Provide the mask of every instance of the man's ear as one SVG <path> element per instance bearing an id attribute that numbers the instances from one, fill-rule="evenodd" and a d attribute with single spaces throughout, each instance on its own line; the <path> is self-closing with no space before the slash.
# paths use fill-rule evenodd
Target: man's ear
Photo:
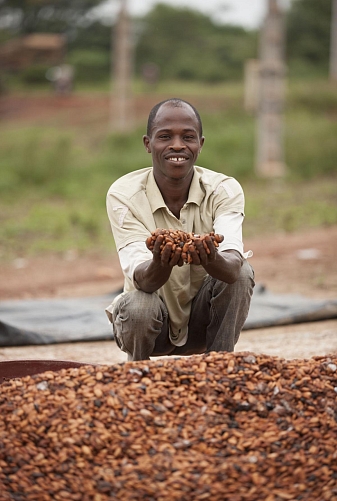
<path id="1" fill-rule="evenodd" d="M 205 138 L 203 135 L 200 139 L 200 144 L 199 153 L 200 153 L 204 144 Z"/>
<path id="2" fill-rule="evenodd" d="M 150 142 L 150 140 L 149 136 L 145 135 L 143 137 L 143 143 L 147 152 L 147 153 L 151 153 Z"/>

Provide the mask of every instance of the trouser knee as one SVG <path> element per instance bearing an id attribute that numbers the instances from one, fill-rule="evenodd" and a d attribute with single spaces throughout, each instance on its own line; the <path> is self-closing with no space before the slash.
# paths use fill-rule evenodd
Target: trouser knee
<path id="1" fill-rule="evenodd" d="M 240 272 L 238 279 L 232 284 L 228 284 L 219 280 L 214 280 L 215 286 L 213 293 L 215 292 L 216 294 L 220 291 L 227 295 L 238 294 L 244 294 L 248 291 L 251 296 L 253 289 L 255 285 L 254 276 L 254 271 L 250 264 L 249 264 L 247 260 L 244 260 Z"/>
<path id="2" fill-rule="evenodd" d="M 118 309 L 121 313 L 123 311 L 126 316 L 130 319 L 130 321 L 138 325 L 144 322 L 149 323 L 149 317 L 160 317 L 161 313 L 160 304 L 160 300 L 157 294 L 153 293 L 152 294 L 137 290 L 129 293 L 125 296 L 119 305 Z"/>
<path id="3" fill-rule="evenodd" d="M 246 260 L 244 260 L 241 270 L 240 277 L 242 276 L 244 280 L 254 281 L 254 271 L 252 267 L 248 261 Z"/>
<path id="4" fill-rule="evenodd" d="M 152 353 L 155 345 L 156 339 L 160 333 L 165 319 L 167 315 L 162 302 L 157 294 L 153 293 L 151 294 L 140 291 L 132 291 L 121 296 L 113 309 L 112 320 L 116 342 L 119 347 L 129 355 L 131 360 L 139 360 L 148 359 Z"/>
<path id="5" fill-rule="evenodd" d="M 237 281 L 232 285 L 235 285 L 235 283 L 237 287 L 246 289 L 248 288 L 252 288 L 255 286 L 254 277 L 254 271 L 252 267 L 247 260 L 244 260 L 240 271 L 240 274 Z"/>

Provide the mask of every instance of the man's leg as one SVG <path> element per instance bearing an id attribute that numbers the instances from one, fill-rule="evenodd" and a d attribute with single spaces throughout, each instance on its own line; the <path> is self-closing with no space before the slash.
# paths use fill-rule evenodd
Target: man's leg
<path id="1" fill-rule="evenodd" d="M 168 333 L 168 315 L 166 306 L 156 293 L 151 294 L 140 291 L 133 291 L 121 296 L 114 306 L 112 313 L 112 322 L 116 343 L 120 349 L 128 354 L 128 359 L 133 361 L 149 359 L 152 355 L 165 355 L 170 353 L 175 347 L 170 343 Z"/>
<path id="2" fill-rule="evenodd" d="M 242 266 L 240 275 L 237 281 L 233 284 L 228 284 L 208 276 L 194 299 L 192 306 L 188 330 L 189 335 L 186 345 L 176 348 L 172 354 L 177 355 L 189 355 L 195 353 L 200 353 L 214 351 L 232 351 L 239 338 L 240 333 L 247 318 L 254 286 L 254 273 L 252 268 L 246 259 Z"/>
<path id="3" fill-rule="evenodd" d="M 246 259 L 243 264 L 239 278 L 234 284 L 228 284 L 224 288 L 218 287 L 218 280 L 213 291 L 213 296 L 211 300 L 211 321 L 208 327 L 206 340 L 207 344 L 207 351 L 233 351 L 248 315 L 253 291 L 255 285 L 254 278 L 254 271 Z"/>

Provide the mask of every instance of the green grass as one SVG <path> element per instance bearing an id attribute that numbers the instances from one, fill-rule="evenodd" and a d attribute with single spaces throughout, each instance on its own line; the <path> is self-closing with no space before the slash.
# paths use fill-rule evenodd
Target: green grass
<path id="1" fill-rule="evenodd" d="M 0 260 L 7 260 L 19 256 L 28 256 L 52 252 L 64 252 L 68 250 L 110 252 L 114 249 L 105 207 L 105 197 L 109 186 L 117 178 L 127 172 L 150 164 L 150 158 L 141 144 L 146 123 L 127 134 L 98 133 L 90 128 L 46 125 L 30 127 L 3 121 L 0 126 Z M 283 180 L 259 180 L 254 172 L 255 118 L 243 110 L 243 84 L 209 85 L 167 83 L 156 90 L 159 99 L 164 95 L 178 95 L 196 103 L 202 113 L 206 142 L 198 161 L 200 165 L 234 176 L 242 183 L 246 196 L 246 210 L 245 235 L 250 236 L 280 231 L 289 232 L 311 228 L 316 226 L 337 224 L 337 140 L 337 88 L 326 82 L 314 80 L 305 82 L 295 81 L 289 87 L 285 118 L 286 130 L 285 135 L 287 174 Z M 208 95 L 219 99 L 219 107 L 208 113 Z"/>
<path id="2" fill-rule="evenodd" d="M 282 180 L 247 180 L 242 183 L 245 192 L 246 204 L 246 215 L 244 231 L 244 236 L 249 237 L 279 232 L 287 233 L 309 230 L 315 227 L 328 226 L 337 224 L 337 196 L 336 191 L 337 175 L 302 180 L 295 180 L 290 178 Z"/>

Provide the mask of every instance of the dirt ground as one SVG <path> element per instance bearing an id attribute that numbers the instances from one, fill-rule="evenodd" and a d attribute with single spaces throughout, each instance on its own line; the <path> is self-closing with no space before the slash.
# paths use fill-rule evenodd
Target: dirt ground
<path id="1" fill-rule="evenodd" d="M 9 94 L 0 95 L 0 121 L 5 122 L 9 125 L 51 125 L 64 125 L 68 128 L 80 129 L 82 134 L 93 139 L 106 132 L 110 119 L 111 102 L 108 93 L 76 93 L 66 96 L 55 95 L 51 93 L 39 94 Z M 135 123 L 142 125 L 146 123 L 149 110 L 158 102 L 167 98 L 167 94 L 150 93 L 133 96 L 133 114 Z M 228 97 L 210 96 L 206 100 L 199 96 L 189 96 L 200 111 L 207 110 L 207 112 L 217 111 L 221 105 L 224 110 L 228 105 Z"/>
<path id="2" fill-rule="evenodd" d="M 311 298 L 324 299 L 337 299 L 337 268 L 336 263 L 337 227 L 317 228 L 307 232 L 292 234 L 278 234 L 245 240 L 245 250 L 251 249 L 255 254 L 250 260 L 255 270 L 257 283 L 263 284 L 271 291 L 277 293 L 299 293 Z M 83 256 L 69 253 L 63 256 L 57 255 L 26 260 L 26 259 L 15 260 L 9 265 L 0 265 L 0 300 L 27 298 L 56 297 L 80 297 L 105 294 L 120 289 L 123 282 L 122 275 L 116 254 L 108 257 L 97 254 Z M 291 358 L 309 358 L 315 355 L 326 355 L 337 352 L 337 318 L 309 323 L 243 331 L 235 351 L 248 351 Z M 43 346 L 17 347 L 0 347 L 0 360 L 21 359 L 52 359 L 81 361 L 91 363 L 117 363 L 126 360 L 125 355 L 119 351 L 113 341 L 77 343 Z"/>

